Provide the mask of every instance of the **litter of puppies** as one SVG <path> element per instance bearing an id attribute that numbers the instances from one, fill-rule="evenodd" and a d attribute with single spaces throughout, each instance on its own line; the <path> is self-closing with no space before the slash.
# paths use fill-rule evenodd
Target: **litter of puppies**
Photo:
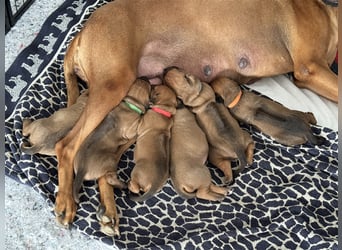
<path id="1" fill-rule="evenodd" d="M 254 143 L 251 136 L 239 126 L 239 122 L 250 123 L 279 142 L 290 145 L 296 145 L 308 142 L 315 144 L 320 143 L 324 138 L 316 138 L 311 130 L 310 124 L 316 124 L 312 114 L 290 110 L 279 104 L 241 89 L 238 85 L 225 86 L 225 79 L 216 80 L 211 85 L 173 66 L 165 71 L 162 85 L 150 85 L 148 79 L 138 78 L 120 105 L 113 109 L 92 134 L 87 137 L 76 156 L 74 164 L 75 177 L 73 194 L 75 201 L 79 203 L 78 192 L 83 180 L 97 179 L 100 191 L 116 188 L 124 189 L 128 187 L 129 197 L 138 202 L 144 201 L 160 190 L 169 177 L 177 193 L 185 199 L 196 197 L 200 199 L 215 201 L 223 200 L 232 190 L 229 186 L 238 175 L 253 162 Z M 32 121 L 24 118 L 23 133 L 27 140 L 21 146 L 23 152 L 30 154 L 44 154 L 55 155 L 53 145 L 69 131 L 78 119 L 88 97 L 86 90 L 75 104 L 58 111 L 50 117 Z M 102 232 L 110 236 L 119 235 L 119 221 L 113 193 L 113 197 L 102 197 L 98 215 Z M 121 154 L 136 142 L 134 157 L 135 165 L 131 174 L 131 180 L 124 184 L 116 175 L 117 167 Z M 220 184 L 213 184 L 206 162 L 211 163 L 222 170 L 225 177 Z M 255 108 L 254 112 L 246 113 L 246 99 L 253 103 Z M 237 90 L 239 99 L 228 97 L 228 92 Z M 238 161 L 238 168 L 233 172 L 230 161 Z M 268 105 L 256 105 L 265 101 Z"/>

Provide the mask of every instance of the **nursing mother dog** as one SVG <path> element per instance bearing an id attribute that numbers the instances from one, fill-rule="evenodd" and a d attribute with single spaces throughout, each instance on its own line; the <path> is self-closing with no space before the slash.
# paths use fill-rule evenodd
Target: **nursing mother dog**
<path id="1" fill-rule="evenodd" d="M 327 5 L 321 0 L 214 0 L 210 1 L 192 0 L 116 0 L 97 9 L 70 44 L 64 59 L 64 70 L 68 94 L 68 105 L 74 104 L 79 94 L 77 76 L 86 82 L 89 90 L 89 98 L 80 118 L 70 132 L 55 145 L 58 162 L 58 177 L 59 185 L 55 205 L 55 212 L 59 223 L 66 226 L 73 221 L 76 211 L 76 206 L 72 195 L 73 185 L 73 162 L 78 149 L 87 136 L 95 129 L 111 110 L 119 104 L 136 78 L 140 76 L 147 76 L 153 84 L 158 84 L 164 68 L 176 66 L 206 82 L 210 82 L 219 76 L 224 76 L 243 84 L 263 77 L 293 72 L 297 86 L 308 88 L 327 98 L 337 102 L 338 85 L 336 75 L 329 70 L 329 65 L 335 58 L 337 47 L 337 9 Z"/>

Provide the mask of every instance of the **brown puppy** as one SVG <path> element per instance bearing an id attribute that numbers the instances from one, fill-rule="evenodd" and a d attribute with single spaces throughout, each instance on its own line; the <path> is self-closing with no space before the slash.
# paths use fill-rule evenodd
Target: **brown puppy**
<path id="1" fill-rule="evenodd" d="M 230 111 L 235 118 L 243 122 L 254 126 L 261 131 L 270 136 L 280 143 L 291 146 L 302 144 L 308 141 L 313 144 L 318 144 L 322 142 L 322 138 L 313 135 L 309 124 L 316 124 L 316 120 L 312 113 L 306 113 L 294 110 L 290 110 L 278 103 L 271 100 L 248 91 L 242 91 L 239 85 L 235 81 L 222 77 L 211 82 L 211 85 L 217 95 L 223 99 L 224 104 Z"/>
<path id="2" fill-rule="evenodd" d="M 55 112 L 51 116 L 33 121 L 29 119 L 23 119 L 23 129 L 22 133 L 28 139 L 21 146 L 22 152 L 29 154 L 36 154 L 36 153 L 53 156 L 56 155 L 55 150 L 55 144 L 69 132 L 75 124 L 84 108 L 86 104 L 88 97 L 88 89 L 79 96 L 76 103 L 67 108 L 63 108 Z"/>
<path id="3" fill-rule="evenodd" d="M 75 215 L 76 207 L 72 196 L 73 174 L 73 163 L 75 155 L 83 141 L 101 122 L 112 109 L 119 104 L 127 93 L 130 86 L 138 76 L 149 76 L 156 84 L 164 68 L 174 65 L 182 68 L 204 81 L 209 82 L 220 75 L 229 77 L 243 84 L 253 79 L 294 71 L 297 86 L 305 87 L 337 102 L 337 76 L 331 72 L 328 65 L 335 59 L 338 39 L 337 24 L 337 9 L 326 5 L 320 0 L 285 0 L 281 1 L 249 0 L 236 1 L 164 0 L 134 1 L 116 0 L 98 9 L 87 22 L 84 28 L 74 39 L 67 50 L 64 61 L 64 70 L 68 91 L 69 104 L 74 103 L 78 95 L 77 76 L 87 82 L 89 90 L 89 98 L 83 113 L 73 129 L 56 146 L 59 176 L 59 191 L 56 198 L 55 209 L 59 222 L 64 225 L 71 223 Z"/>
<path id="4" fill-rule="evenodd" d="M 165 83 L 173 89 L 176 93 L 177 97 L 181 99 L 185 105 L 191 107 L 191 111 L 196 114 L 196 120 L 206 134 L 210 146 L 209 151 L 209 161 L 218 167 L 224 172 L 227 182 L 232 182 L 232 177 L 231 160 L 238 159 L 240 164 L 238 171 L 242 171 L 245 166 L 252 163 L 254 147 L 254 143 L 251 137 L 246 131 L 242 130 L 236 120 L 230 114 L 224 105 L 215 102 L 215 95 L 210 86 L 192 75 L 185 73 L 177 68 L 173 67 L 165 71 L 164 79 Z"/>
<path id="5" fill-rule="evenodd" d="M 183 106 L 182 108 L 177 109 L 174 119 L 174 123 L 171 131 L 170 154 L 170 176 L 174 187 L 178 194 L 187 199 L 195 197 L 202 199 L 215 201 L 224 199 L 229 190 L 228 188 L 220 187 L 212 183 L 210 172 L 206 165 L 209 149 L 208 143 L 205 134 L 199 126 L 196 121 L 195 115 Z"/>
<path id="6" fill-rule="evenodd" d="M 99 185 L 107 185 L 109 184 L 121 189 L 127 185 L 117 178 L 117 165 L 123 153 L 135 142 L 137 134 L 137 129 L 140 119 L 145 112 L 149 104 L 151 86 L 147 79 L 137 79 L 131 87 L 127 95 L 119 105 L 111 111 L 99 126 L 89 135 L 81 146 L 75 158 L 74 168 L 76 173 L 73 188 L 73 194 L 77 203 L 79 202 L 78 193 L 83 180 L 94 180 L 103 177 L 107 180 L 108 184 L 104 182 L 99 182 Z M 114 196 L 101 192 L 101 208 L 98 216 L 101 226 L 101 231 L 108 235 L 119 235 L 119 220 L 115 204 Z"/>
<path id="7" fill-rule="evenodd" d="M 134 154 L 135 166 L 132 171 L 131 175 L 131 179 L 128 185 L 129 190 L 132 191 L 131 198 L 136 201 L 142 201 L 147 199 L 160 190 L 165 183 L 169 176 L 169 165 L 171 126 L 172 128 L 173 120 L 172 116 L 176 113 L 177 102 L 175 94 L 171 89 L 164 85 L 156 85 L 151 92 L 151 107 L 142 118 L 138 127 L 138 134 Z M 142 191 L 144 194 L 140 195 L 138 194 Z"/>

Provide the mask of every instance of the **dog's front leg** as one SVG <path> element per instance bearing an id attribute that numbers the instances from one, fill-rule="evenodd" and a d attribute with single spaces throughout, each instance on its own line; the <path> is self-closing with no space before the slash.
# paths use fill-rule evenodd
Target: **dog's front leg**
<path id="1" fill-rule="evenodd" d="M 130 74 L 128 70 L 118 72 L 125 72 L 124 77 L 114 76 L 109 79 L 99 80 L 97 82 L 97 88 L 90 88 L 88 101 L 79 119 L 73 128 L 63 139 L 56 143 L 55 149 L 58 161 L 58 176 L 59 186 L 55 204 L 55 212 L 58 222 L 64 226 L 66 226 L 72 222 L 76 213 L 76 207 L 72 193 L 73 187 L 74 167 L 73 165 L 75 156 L 81 145 L 85 139 L 101 122 L 112 109 L 117 106 L 127 93 L 134 80 L 134 75 Z M 115 81 L 112 79 L 120 79 L 123 81 Z"/>
<path id="2" fill-rule="evenodd" d="M 65 227 L 69 227 L 69 225 L 73 220 L 75 216 L 76 212 L 76 205 L 73 196 L 72 192 L 73 188 L 74 170 L 72 163 L 76 153 L 74 149 L 75 147 L 75 139 L 78 134 L 79 128 L 78 122 L 74 128 L 70 131 L 66 137 L 56 143 L 55 150 L 57 156 L 58 162 L 58 191 L 55 203 L 55 213 L 57 222 L 61 225 Z"/>

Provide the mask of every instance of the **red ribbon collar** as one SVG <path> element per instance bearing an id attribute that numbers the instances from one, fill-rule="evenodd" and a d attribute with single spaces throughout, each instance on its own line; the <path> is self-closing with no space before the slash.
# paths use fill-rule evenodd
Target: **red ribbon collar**
<path id="1" fill-rule="evenodd" d="M 171 118 L 172 116 L 173 115 L 169 112 L 160 108 L 156 107 L 152 106 L 154 107 L 151 107 L 151 111 L 152 109 L 153 111 L 162 115 L 168 118 Z"/>

